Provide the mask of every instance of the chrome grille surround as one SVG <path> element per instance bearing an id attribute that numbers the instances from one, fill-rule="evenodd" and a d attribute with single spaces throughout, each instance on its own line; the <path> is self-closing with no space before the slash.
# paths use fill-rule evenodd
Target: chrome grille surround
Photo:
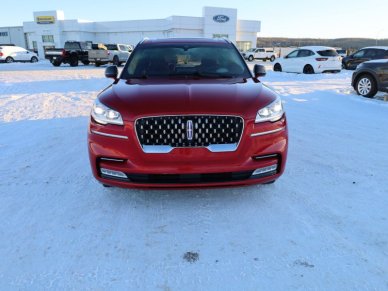
<path id="1" fill-rule="evenodd" d="M 228 152 L 235 151 L 240 143 L 244 127 L 244 121 L 242 117 L 229 115 L 216 115 L 195 114 L 191 115 L 172 115 L 154 116 L 138 118 L 135 122 L 136 135 L 144 153 L 169 153 L 175 148 L 206 148 L 212 152 Z"/>

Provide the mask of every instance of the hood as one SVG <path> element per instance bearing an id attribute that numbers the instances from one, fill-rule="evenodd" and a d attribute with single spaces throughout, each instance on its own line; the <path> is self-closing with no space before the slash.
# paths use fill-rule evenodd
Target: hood
<path id="1" fill-rule="evenodd" d="M 148 80 L 136 82 L 121 80 L 109 87 L 100 94 L 100 101 L 109 107 L 120 112 L 124 119 L 132 121 L 140 117 L 148 116 L 167 115 L 204 114 L 237 115 L 247 119 L 255 118 L 258 110 L 272 102 L 277 97 L 274 93 L 259 82 L 257 82 L 252 79 L 237 82 L 230 80 L 216 80 L 175 81 L 172 83 L 164 83 Z"/>

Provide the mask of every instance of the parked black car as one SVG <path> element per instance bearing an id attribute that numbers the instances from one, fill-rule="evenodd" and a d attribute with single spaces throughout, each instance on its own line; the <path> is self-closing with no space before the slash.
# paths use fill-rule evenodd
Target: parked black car
<path id="1" fill-rule="evenodd" d="M 371 98 L 371 97 L 375 96 L 378 91 L 388 92 L 388 59 L 384 60 L 374 60 L 365 62 L 358 66 L 356 70 L 352 76 L 352 85 L 359 95 Z"/>
<path id="2" fill-rule="evenodd" d="M 384 46 L 380 47 L 377 46 L 373 47 L 366 47 L 361 49 L 356 52 L 355 53 L 343 58 L 342 61 L 342 66 L 344 69 L 348 69 L 352 70 L 356 69 L 357 65 L 358 65 L 366 61 L 380 59 L 388 59 L 388 47 Z"/>

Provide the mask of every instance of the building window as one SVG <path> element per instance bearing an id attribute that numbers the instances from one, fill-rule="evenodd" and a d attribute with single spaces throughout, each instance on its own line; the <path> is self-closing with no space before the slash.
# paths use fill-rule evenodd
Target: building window
<path id="1" fill-rule="evenodd" d="M 236 44 L 237 44 L 237 48 L 241 51 L 246 51 L 252 47 L 252 43 L 249 41 L 237 41 Z"/>
<path id="2" fill-rule="evenodd" d="M 45 43 L 50 42 L 48 43 L 53 43 L 54 41 L 54 36 L 52 35 L 42 35 L 42 41 Z"/>
<path id="3" fill-rule="evenodd" d="M 3 37 L 8 37 L 8 32 L 0 32 L 0 36 Z"/>
<path id="4" fill-rule="evenodd" d="M 229 35 L 227 34 L 213 34 L 213 38 L 224 38 L 228 39 L 229 37 Z"/>

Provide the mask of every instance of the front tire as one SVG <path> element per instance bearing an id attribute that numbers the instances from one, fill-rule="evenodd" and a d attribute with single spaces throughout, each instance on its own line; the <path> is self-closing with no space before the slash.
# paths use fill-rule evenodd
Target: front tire
<path id="1" fill-rule="evenodd" d="M 254 58 L 251 54 L 248 58 L 248 61 L 253 61 L 254 59 Z"/>
<path id="2" fill-rule="evenodd" d="M 358 94 L 368 98 L 371 98 L 376 95 L 377 91 L 377 85 L 375 80 L 372 76 L 368 74 L 363 74 L 365 75 L 360 76 L 357 81 L 355 85 L 355 89 L 357 93 Z"/>
<path id="3" fill-rule="evenodd" d="M 34 57 L 31 58 L 30 62 L 33 63 L 34 63 L 38 62 L 38 58 L 34 56 Z"/>
<path id="4" fill-rule="evenodd" d="M 15 60 L 11 57 L 7 57 L 5 60 L 6 63 L 13 63 L 14 61 Z"/>
<path id="5" fill-rule="evenodd" d="M 72 56 L 70 60 L 70 65 L 71 67 L 75 67 L 78 66 L 78 57 L 76 56 Z"/>
<path id="6" fill-rule="evenodd" d="M 280 64 L 278 63 L 277 62 L 274 66 L 273 70 L 277 72 L 282 72 L 282 68 Z"/>
<path id="7" fill-rule="evenodd" d="M 313 74 L 315 73 L 313 67 L 310 65 L 306 65 L 303 69 L 303 73 L 306 74 Z"/>
<path id="8" fill-rule="evenodd" d="M 272 62 L 276 59 L 275 56 L 271 56 L 270 61 Z"/>

